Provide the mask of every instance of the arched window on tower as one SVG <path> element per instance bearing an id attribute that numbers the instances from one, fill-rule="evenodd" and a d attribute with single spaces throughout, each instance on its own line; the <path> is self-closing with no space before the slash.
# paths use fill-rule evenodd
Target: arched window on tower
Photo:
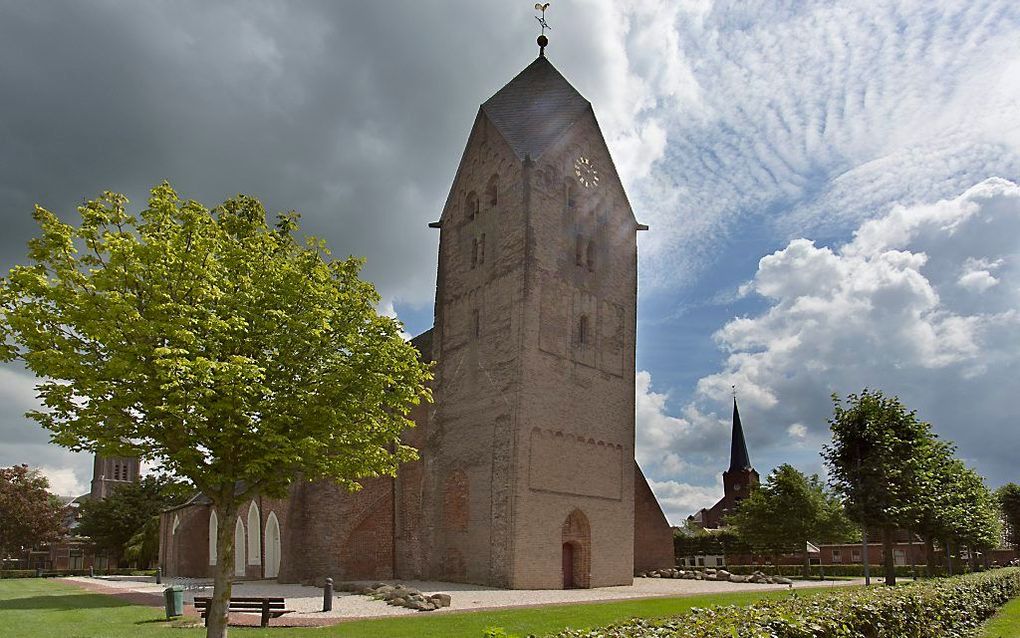
<path id="1" fill-rule="evenodd" d="M 595 248 L 594 241 L 589 241 L 586 248 L 586 257 L 587 269 L 591 272 L 593 272 L 595 268 Z"/>
<path id="2" fill-rule="evenodd" d="M 578 341 L 579 345 L 584 345 L 588 343 L 589 337 L 589 320 L 587 315 L 582 315 L 579 320 L 578 329 Z"/>
<path id="3" fill-rule="evenodd" d="M 584 240 L 581 235 L 577 235 L 575 245 L 575 265 L 579 266 L 583 266 L 583 254 Z"/>
<path id="4" fill-rule="evenodd" d="M 479 214 L 479 201 L 475 191 L 470 191 L 467 195 L 465 201 L 465 216 L 467 220 L 473 220 Z"/>
<path id="5" fill-rule="evenodd" d="M 573 180 L 568 179 L 566 185 L 566 204 L 568 209 L 573 209 L 576 205 L 577 188 Z"/>
<path id="6" fill-rule="evenodd" d="M 499 178 L 497 174 L 493 174 L 488 181 L 486 188 L 486 199 L 490 208 L 495 208 L 498 203 L 498 186 Z"/>

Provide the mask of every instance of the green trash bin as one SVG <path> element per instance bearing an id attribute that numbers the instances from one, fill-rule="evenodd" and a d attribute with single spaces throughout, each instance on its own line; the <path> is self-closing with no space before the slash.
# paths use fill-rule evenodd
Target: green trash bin
<path id="1" fill-rule="evenodd" d="M 169 619 L 175 617 L 183 616 L 183 596 L 184 588 L 181 586 L 172 586 L 164 589 L 166 616 Z"/>

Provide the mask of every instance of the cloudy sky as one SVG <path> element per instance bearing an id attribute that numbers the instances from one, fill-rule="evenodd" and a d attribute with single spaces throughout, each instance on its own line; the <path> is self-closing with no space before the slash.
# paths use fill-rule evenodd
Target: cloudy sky
<path id="1" fill-rule="evenodd" d="M 815 473 L 831 410 L 829 395 L 873 387 L 901 396 L 994 485 L 1015 479 L 1020 443 L 1016 409 L 1020 372 L 1020 70 L 1020 5 L 1013 0 L 787 1 L 640 0 L 635 2 L 562 0 L 550 8 L 550 59 L 595 108 L 639 219 L 653 228 L 641 236 L 637 395 L 638 457 L 673 523 L 718 498 L 728 450 L 730 385 L 737 385 L 752 461 L 763 475 L 783 461 Z M 23 261 L 35 202 L 71 220 L 76 202 L 110 188 L 142 203 L 148 187 L 167 178 L 184 195 L 213 205 L 238 191 L 258 195 L 271 210 L 299 209 L 307 230 L 325 238 L 336 252 L 367 256 L 366 273 L 412 334 L 430 327 L 438 236 L 425 225 L 439 215 L 477 107 L 535 57 L 536 24 L 528 2 L 0 2 L 0 269 Z M 81 492 L 90 478 L 90 460 L 47 444 L 47 434 L 21 415 L 34 406 L 33 380 L 15 365 L 0 369 L 0 465 L 24 462 L 43 467 L 59 493 Z"/>

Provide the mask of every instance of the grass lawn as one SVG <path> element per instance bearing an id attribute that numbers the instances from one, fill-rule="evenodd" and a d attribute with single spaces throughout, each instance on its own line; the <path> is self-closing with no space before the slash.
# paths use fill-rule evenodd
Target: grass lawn
<path id="1" fill-rule="evenodd" d="M 697 606 L 744 604 L 763 598 L 781 598 L 789 595 L 788 590 L 729 593 L 688 597 L 555 606 L 498 611 L 428 614 L 373 620 L 355 621 L 324 628 L 284 628 L 271 630 L 232 628 L 231 635 L 246 636 L 265 635 L 271 638 L 416 638 L 422 636 L 442 636 L 448 638 L 481 638 L 484 627 L 497 626 L 519 635 L 548 633 L 568 626 L 583 627 L 602 625 L 637 616 L 650 618 L 678 614 Z M 190 638 L 204 635 L 204 630 L 175 628 L 165 621 L 160 609 L 132 605 L 107 595 L 89 593 L 74 586 L 49 580 L 29 579 L 0 580 L 0 634 L 5 638 L 133 638 L 137 637 Z"/>
<path id="2" fill-rule="evenodd" d="M 983 626 L 978 638 L 1020 638 L 1020 598 L 1015 598 L 1000 609 L 998 613 Z"/>

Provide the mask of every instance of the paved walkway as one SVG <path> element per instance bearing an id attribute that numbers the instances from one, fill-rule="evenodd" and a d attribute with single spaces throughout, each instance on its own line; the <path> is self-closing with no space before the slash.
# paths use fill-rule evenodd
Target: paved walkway
<path id="1" fill-rule="evenodd" d="M 400 582 L 428 594 L 445 593 L 452 595 L 451 606 L 427 613 L 433 614 L 581 603 L 589 603 L 633 599 L 689 596 L 724 592 L 787 589 L 787 585 L 769 585 L 673 579 L 635 578 L 632 585 L 589 589 L 565 590 L 509 590 L 473 585 L 433 581 L 384 581 L 393 584 Z M 271 621 L 271 626 L 316 626 L 334 624 L 348 620 L 388 617 L 421 613 L 401 607 L 394 607 L 369 597 L 336 591 L 331 612 L 322 612 L 322 589 L 294 584 L 280 584 L 273 580 L 237 582 L 233 587 L 232 596 L 281 596 L 286 598 L 287 608 L 296 612 Z M 157 586 L 151 577 L 110 577 L 98 578 L 76 577 L 61 579 L 99 593 L 110 594 L 137 604 L 163 607 L 162 590 L 169 585 L 179 583 L 191 588 L 185 591 L 186 614 L 197 616 L 192 605 L 194 596 L 210 596 L 212 591 L 211 581 L 165 578 L 163 584 Z M 838 587 L 864 583 L 863 579 L 844 581 L 794 581 L 794 588 L 827 586 Z M 231 614 L 231 624 L 258 624 L 259 616 L 250 614 Z"/>

